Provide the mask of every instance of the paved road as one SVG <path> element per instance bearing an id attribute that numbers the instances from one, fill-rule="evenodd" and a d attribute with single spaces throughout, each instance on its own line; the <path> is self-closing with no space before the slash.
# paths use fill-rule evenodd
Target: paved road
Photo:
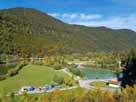
<path id="1" fill-rule="evenodd" d="M 72 73 L 71 74 L 68 70 L 68 68 L 65 68 L 60 70 L 61 71 L 72 77 L 73 76 Z"/>
<path id="2" fill-rule="evenodd" d="M 79 80 L 79 79 L 75 77 L 75 78 L 73 79 L 78 80 L 80 87 L 90 90 L 91 89 L 96 89 L 96 87 L 95 86 L 91 86 L 90 83 L 97 81 L 101 81 L 106 82 L 109 80 L 111 80 L 111 79 L 93 79 L 83 80 Z M 101 87 L 101 90 L 107 91 L 111 91 L 113 92 L 118 89 L 116 88 L 109 88 Z M 72 76 L 72 73 L 69 72 L 67 68 L 65 68 L 59 71 L 62 71 L 70 76 Z M 117 79 L 113 79 L 112 80 L 116 80 Z"/>
<path id="3" fill-rule="evenodd" d="M 88 80 L 79 80 L 79 83 L 80 87 L 87 89 L 90 89 L 88 90 L 92 89 L 96 89 L 96 87 L 95 86 L 91 86 L 90 83 L 97 81 L 102 81 L 106 82 L 111 79 L 90 79 Z M 109 88 L 101 87 L 100 86 L 101 90 L 106 91 L 110 91 L 115 92 L 113 91 L 117 90 L 117 88 Z M 118 89 L 118 90 L 119 90 L 120 89 Z"/>
<path id="4" fill-rule="evenodd" d="M 34 94 L 47 93 L 53 92 L 55 89 L 51 89 L 53 90 L 43 91 L 38 91 L 26 92 L 29 94 Z M 60 91 L 70 90 L 78 88 L 78 86 L 72 86 L 74 87 L 63 88 L 59 88 Z M 17 96 L 21 95 L 21 92 L 20 94 L 18 93 L 14 94 Z M 11 95 L 6 95 L 9 96 Z"/>

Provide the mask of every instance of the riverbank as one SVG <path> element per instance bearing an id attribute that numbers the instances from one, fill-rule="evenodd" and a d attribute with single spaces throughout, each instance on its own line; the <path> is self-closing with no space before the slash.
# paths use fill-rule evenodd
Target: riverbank
<path id="1" fill-rule="evenodd" d="M 76 82 L 77 80 L 78 82 L 80 87 L 88 90 L 95 89 L 99 88 L 96 86 L 91 86 L 90 84 L 97 81 L 102 81 L 106 83 L 107 81 L 112 80 L 118 80 L 116 78 L 112 78 L 100 79 L 94 79 L 96 78 L 92 79 L 88 79 L 84 78 L 86 79 L 81 78 L 78 76 L 72 75 L 72 73 L 67 70 L 69 69 L 65 68 L 60 71 L 62 71 L 66 73 L 67 74 L 72 77 L 73 76 Z M 121 90 L 118 88 L 112 88 L 108 87 L 110 88 L 102 87 L 98 87 L 100 88 L 104 91 L 110 91 L 114 92 L 116 90 Z M 93 73 L 94 73 L 94 72 L 93 71 Z"/>

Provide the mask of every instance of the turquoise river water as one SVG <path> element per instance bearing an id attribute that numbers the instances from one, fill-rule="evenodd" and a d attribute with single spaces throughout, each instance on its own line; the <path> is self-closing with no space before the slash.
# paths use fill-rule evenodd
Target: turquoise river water
<path id="1" fill-rule="evenodd" d="M 86 68 L 87 69 L 82 69 L 82 72 L 85 77 L 89 79 L 109 79 L 116 78 L 116 74 L 115 76 L 114 72 L 107 70 L 102 69 L 98 69 Z"/>

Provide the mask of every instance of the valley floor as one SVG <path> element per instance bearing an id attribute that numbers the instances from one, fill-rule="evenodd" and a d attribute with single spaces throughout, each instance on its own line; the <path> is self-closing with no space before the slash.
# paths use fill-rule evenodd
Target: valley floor
<path id="1" fill-rule="evenodd" d="M 28 65 L 24 67 L 19 73 L 19 74 L 13 77 L 11 77 L 3 81 L 0 81 L 0 87 L 3 91 L 4 89 L 4 92 L 16 92 L 23 86 L 36 86 L 36 87 L 48 85 L 53 83 L 53 79 L 55 75 L 62 76 L 66 78 L 70 77 L 69 76 L 63 72 L 57 71 L 52 68 L 46 66 L 34 65 Z"/>

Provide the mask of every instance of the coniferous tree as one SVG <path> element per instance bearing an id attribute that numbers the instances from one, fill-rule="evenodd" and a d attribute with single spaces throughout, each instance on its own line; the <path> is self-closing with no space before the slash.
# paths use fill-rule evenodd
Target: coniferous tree
<path id="1" fill-rule="evenodd" d="M 121 86 L 125 88 L 127 85 L 133 87 L 136 83 L 136 49 L 132 49 L 130 52 L 126 61 L 122 61 L 126 63 L 123 64 L 125 64 L 123 69 L 121 73 L 119 74 L 118 78 L 121 83 Z"/>

